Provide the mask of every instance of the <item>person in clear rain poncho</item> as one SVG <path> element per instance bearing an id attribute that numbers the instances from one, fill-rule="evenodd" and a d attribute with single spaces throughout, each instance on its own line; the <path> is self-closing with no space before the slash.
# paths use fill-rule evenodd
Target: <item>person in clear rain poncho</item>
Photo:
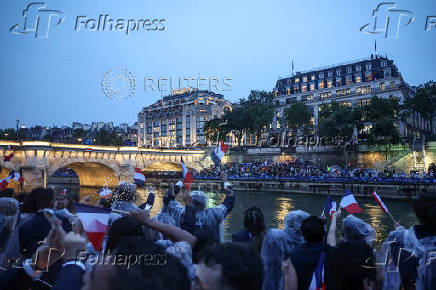
<path id="1" fill-rule="evenodd" d="M 342 220 L 342 229 L 344 238 L 344 242 L 354 241 L 355 242 L 364 242 L 371 246 L 374 239 L 375 239 L 376 233 L 373 227 L 351 214 Z"/>
<path id="2" fill-rule="evenodd" d="M 202 191 L 194 191 L 190 193 L 186 191 L 183 196 L 185 206 L 181 206 L 179 202 L 175 200 L 175 195 L 180 191 L 181 187 L 177 185 L 174 191 L 170 188 L 164 198 L 164 212 L 166 212 L 175 220 L 176 225 L 186 230 L 195 236 L 208 234 L 209 240 L 213 243 L 222 241 L 222 226 L 221 224 L 234 207 L 235 197 L 230 183 L 224 181 L 225 198 L 223 202 L 217 206 L 208 208 L 208 196 Z"/>
<path id="3" fill-rule="evenodd" d="M 296 210 L 288 213 L 284 219 L 284 229 L 282 230 L 274 228 L 267 231 L 263 243 L 261 254 L 264 270 L 263 284 L 262 289 L 265 290 L 272 290 L 283 289 L 283 274 L 281 268 L 283 262 L 288 256 L 291 251 L 304 243 L 304 239 L 301 233 L 301 223 L 310 216 L 308 213 L 300 210 Z"/>
<path id="4" fill-rule="evenodd" d="M 113 210 L 116 210 L 124 212 L 128 212 L 131 210 L 137 210 L 139 209 L 134 203 L 136 199 L 136 188 L 134 184 L 132 184 L 125 182 L 120 182 L 116 190 L 114 195 L 110 196 L 113 201 L 111 206 Z"/>
<path id="5" fill-rule="evenodd" d="M 436 198 L 433 194 L 425 193 L 413 202 L 415 213 L 421 223 L 410 228 L 406 229 L 398 224 L 396 226 L 396 230 L 392 231 L 382 245 L 381 253 L 378 258 L 380 264 L 384 264 L 384 282 L 383 289 L 395 290 L 400 289 L 410 289 L 425 290 L 436 289 Z"/>

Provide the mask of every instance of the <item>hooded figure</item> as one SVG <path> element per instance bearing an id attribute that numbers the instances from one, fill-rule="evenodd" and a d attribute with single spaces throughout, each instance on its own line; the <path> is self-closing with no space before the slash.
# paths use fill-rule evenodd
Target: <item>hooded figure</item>
<path id="1" fill-rule="evenodd" d="M 126 182 L 120 182 L 116 190 L 115 194 L 111 196 L 111 200 L 113 198 L 112 209 L 117 210 L 128 212 L 132 210 L 136 210 L 140 209 L 133 203 L 136 199 L 136 188 L 134 184 L 130 184 Z"/>
<path id="2" fill-rule="evenodd" d="M 366 223 L 362 220 L 350 214 L 343 220 L 342 225 L 342 229 L 344 237 L 344 241 L 347 242 L 349 241 L 364 242 L 371 246 L 374 239 L 375 239 L 376 233 L 373 227 Z"/>
<path id="3" fill-rule="evenodd" d="M 290 252 L 304 243 L 304 239 L 301 233 L 301 223 L 310 216 L 308 213 L 300 210 L 292 211 L 287 214 L 284 219 L 284 230 L 276 229 L 272 229 L 268 230 L 265 236 L 261 252 L 261 257 L 263 262 L 264 272 L 262 290 L 272 290 L 283 289 L 283 274 L 281 268 L 283 260 L 286 260 Z"/>
<path id="4" fill-rule="evenodd" d="M 175 199 L 171 192 L 168 192 L 164 198 L 164 204 L 166 204 L 166 210 L 171 217 L 175 220 L 176 225 L 186 230 L 195 236 L 196 236 L 201 232 L 206 232 L 213 242 L 222 242 L 222 229 L 221 224 L 232 209 L 235 201 L 235 197 L 231 188 L 232 187 L 227 187 L 225 200 L 219 205 L 208 209 L 208 196 L 202 191 L 194 191 L 190 193 L 192 202 L 190 205 L 184 206 L 180 205 Z"/>

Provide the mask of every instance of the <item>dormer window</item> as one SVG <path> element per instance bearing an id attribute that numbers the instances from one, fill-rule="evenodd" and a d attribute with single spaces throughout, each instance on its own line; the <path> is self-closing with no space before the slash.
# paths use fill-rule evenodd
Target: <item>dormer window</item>
<path id="1" fill-rule="evenodd" d="M 307 82 L 307 76 L 303 76 L 302 79 L 303 82 Z"/>
<path id="2" fill-rule="evenodd" d="M 311 80 L 314 81 L 315 79 L 315 75 L 313 73 L 311 76 Z"/>
<path id="3" fill-rule="evenodd" d="M 361 71 L 361 65 L 356 65 L 356 71 L 359 72 Z"/>
<path id="4" fill-rule="evenodd" d="M 328 71 L 328 77 L 332 77 L 333 75 L 333 71 Z"/>
<path id="5" fill-rule="evenodd" d="M 320 80 L 321 79 L 324 78 L 324 72 L 320 72 L 319 75 Z"/>
<path id="6" fill-rule="evenodd" d="M 387 61 L 386 60 L 382 60 L 381 62 L 381 66 L 384 67 L 388 66 L 387 65 Z"/>
<path id="7" fill-rule="evenodd" d="M 299 78 L 297 78 L 299 77 L 295 78 L 295 83 L 299 83 Z"/>
<path id="8" fill-rule="evenodd" d="M 341 76 L 341 69 L 337 69 L 336 72 L 336 76 Z"/>
<path id="9" fill-rule="evenodd" d="M 385 68 L 384 71 L 384 78 L 388 78 L 391 77 L 391 68 Z"/>
<path id="10" fill-rule="evenodd" d="M 371 70 L 372 68 L 372 67 L 371 63 L 367 63 L 366 66 L 366 70 Z"/>
<path id="11" fill-rule="evenodd" d="M 352 72 L 352 68 L 353 67 L 349 66 L 347 68 L 347 74 L 351 74 Z"/>

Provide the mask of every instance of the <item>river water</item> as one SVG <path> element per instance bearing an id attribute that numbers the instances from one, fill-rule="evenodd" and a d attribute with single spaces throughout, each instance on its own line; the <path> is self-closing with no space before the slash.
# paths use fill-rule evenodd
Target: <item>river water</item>
<path id="1" fill-rule="evenodd" d="M 290 193 L 283 194 L 260 192 L 235 192 L 236 198 L 236 202 L 232 212 L 229 214 L 224 223 L 224 238 L 231 241 L 231 234 L 239 230 L 243 229 L 243 214 L 246 209 L 253 206 L 261 208 L 264 215 L 267 228 L 283 228 L 283 220 L 285 216 L 289 211 L 299 209 L 306 211 L 311 214 L 320 215 L 322 211 L 326 197 L 324 196 L 296 194 Z M 389 216 L 383 212 L 374 199 L 365 197 L 355 197 L 364 212 L 356 215 L 356 216 L 369 223 L 376 231 L 376 238 L 375 242 L 377 246 L 384 240 L 390 231 L 394 229 L 394 224 Z M 413 210 L 412 202 L 410 201 L 385 199 L 384 201 L 395 219 L 400 221 L 403 226 L 410 227 L 418 222 Z M 67 187 L 68 193 L 76 193 L 80 195 L 80 198 L 94 194 L 93 199 L 95 202 L 99 196 L 95 194 L 98 188 L 71 186 Z M 162 197 L 165 193 L 165 189 L 161 189 L 157 192 L 154 206 L 151 212 L 151 216 L 156 215 L 160 210 L 162 206 Z M 217 205 L 224 199 L 224 195 L 212 192 L 208 192 L 209 200 L 209 206 L 213 206 Z M 148 191 L 142 188 L 137 188 L 137 204 L 141 204 L 147 199 Z M 65 187 L 62 185 L 52 185 L 56 193 L 59 192 Z M 340 197 L 332 197 L 339 205 Z M 342 215 L 344 218 L 347 214 L 342 210 Z M 341 225 L 341 221 L 338 222 L 338 229 Z"/>

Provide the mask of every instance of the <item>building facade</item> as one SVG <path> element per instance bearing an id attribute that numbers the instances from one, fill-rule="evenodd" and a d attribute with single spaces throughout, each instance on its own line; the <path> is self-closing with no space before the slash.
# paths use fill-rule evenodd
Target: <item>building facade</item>
<path id="1" fill-rule="evenodd" d="M 298 72 L 294 75 L 289 77 L 279 79 L 276 84 L 274 90 L 276 97 L 277 108 L 273 123 L 273 129 L 280 129 L 280 118 L 283 114 L 285 108 L 294 102 L 299 101 L 305 102 L 313 111 L 313 122 L 316 129 L 318 122 L 318 115 L 321 105 L 334 101 L 348 106 L 357 105 L 361 106 L 369 104 L 371 98 L 375 95 L 382 98 L 388 98 L 391 96 L 398 98 L 401 104 L 408 98 L 413 96 L 414 89 L 407 84 L 403 79 L 397 67 L 392 60 L 381 56 L 371 56 L 371 57 L 303 72 Z M 406 126 L 399 122 L 398 126 L 401 137 L 410 135 L 410 126 Z M 413 120 L 413 127 L 426 127 L 421 117 L 419 121 Z"/>
<path id="2" fill-rule="evenodd" d="M 204 90 L 197 90 L 188 88 L 174 91 L 169 95 L 149 106 L 144 108 L 138 115 L 138 146 L 152 148 L 171 148 L 201 145 L 206 145 L 206 140 L 204 134 L 204 122 L 221 116 L 226 109 L 231 109 L 231 103 L 224 99 L 223 95 Z"/>

